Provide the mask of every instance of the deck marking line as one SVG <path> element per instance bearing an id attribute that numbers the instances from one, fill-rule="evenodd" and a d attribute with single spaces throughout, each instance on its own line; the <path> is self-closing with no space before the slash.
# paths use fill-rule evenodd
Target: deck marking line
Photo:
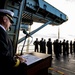
<path id="1" fill-rule="evenodd" d="M 66 75 L 64 72 L 57 70 L 51 67 L 48 68 L 48 69 L 56 72 L 63 75 Z"/>

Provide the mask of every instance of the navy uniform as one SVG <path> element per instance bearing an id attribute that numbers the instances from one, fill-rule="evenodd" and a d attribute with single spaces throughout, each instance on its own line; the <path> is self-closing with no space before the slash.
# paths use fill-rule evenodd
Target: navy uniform
<path id="1" fill-rule="evenodd" d="M 9 20 L 10 20 L 11 23 L 13 23 L 13 19 L 12 19 L 14 15 L 14 13 L 11 11 L 10 10 L 6 10 L 6 9 L 0 9 L 0 75 L 2 74 L 3 75 L 3 74 L 11 75 L 12 74 L 12 75 L 15 75 L 18 74 L 19 75 L 19 73 L 21 73 L 20 70 L 22 70 L 23 71 L 24 70 L 24 63 L 22 64 L 19 58 L 16 57 L 14 52 L 13 45 L 12 45 L 12 42 L 8 35 L 6 31 L 5 26 L 1 24 L 4 24 L 4 23 L 2 19 L 4 19 L 2 18 L 3 17 L 5 16 L 8 17 Z M 21 64 L 23 65 L 21 66 Z M 23 70 L 22 70 L 23 67 Z M 23 75 L 23 74 L 20 74 Z M 21 68 L 21 69 L 20 69 Z"/>

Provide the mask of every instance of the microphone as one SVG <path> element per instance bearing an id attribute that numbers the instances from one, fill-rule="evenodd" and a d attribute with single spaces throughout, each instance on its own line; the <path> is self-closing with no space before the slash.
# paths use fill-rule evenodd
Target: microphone
<path id="1" fill-rule="evenodd" d="M 33 37 L 28 33 L 27 32 L 24 28 L 23 33 L 26 34 L 27 37 Z"/>

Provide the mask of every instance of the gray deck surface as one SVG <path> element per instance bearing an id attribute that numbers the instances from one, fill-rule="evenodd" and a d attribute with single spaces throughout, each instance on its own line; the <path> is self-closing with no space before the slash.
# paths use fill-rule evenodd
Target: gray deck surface
<path id="1" fill-rule="evenodd" d="M 63 57 L 63 55 L 60 56 L 60 59 L 57 60 L 55 57 L 55 56 L 53 56 L 52 65 L 51 68 L 48 69 L 49 75 L 75 75 L 75 55 L 74 54 L 71 55 L 70 53 L 69 56 Z M 52 69 L 51 68 L 52 68 Z M 51 74 L 50 73 L 51 73 Z"/>

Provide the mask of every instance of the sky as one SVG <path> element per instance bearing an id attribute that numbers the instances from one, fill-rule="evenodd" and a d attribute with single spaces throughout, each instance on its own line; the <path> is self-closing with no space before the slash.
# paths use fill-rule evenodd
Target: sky
<path id="1" fill-rule="evenodd" d="M 67 21 L 62 24 L 58 26 L 56 26 L 48 25 L 43 28 L 31 36 L 33 36 L 33 39 L 38 38 L 39 38 L 39 41 L 42 37 L 45 38 L 47 41 L 48 38 L 52 38 L 50 39 L 54 40 L 58 38 L 58 28 L 60 33 L 59 39 L 62 40 L 64 39 L 69 40 L 75 40 L 75 0 L 45 0 L 45 1 L 53 6 L 59 10 L 64 13 L 68 16 L 68 21 Z M 40 26 L 44 24 L 40 23 L 34 23 L 33 21 L 33 25 L 31 27 L 31 31 L 34 30 Z"/>

